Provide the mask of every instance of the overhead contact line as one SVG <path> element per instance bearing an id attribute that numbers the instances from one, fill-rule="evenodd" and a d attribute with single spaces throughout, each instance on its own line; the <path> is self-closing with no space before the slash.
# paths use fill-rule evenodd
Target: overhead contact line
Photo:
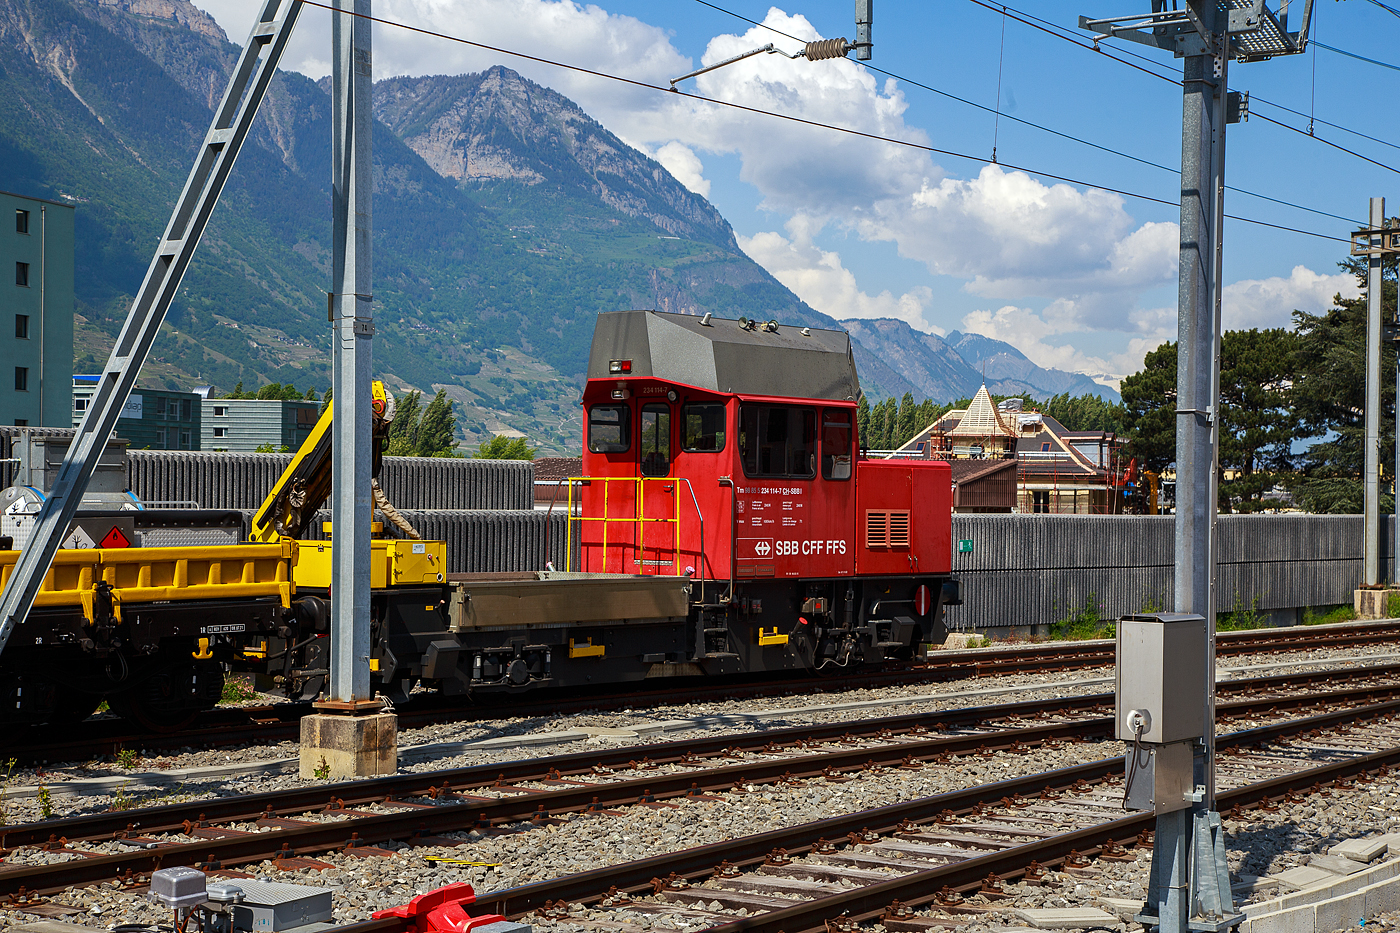
<path id="1" fill-rule="evenodd" d="M 700 102 L 857 137 L 965 160 L 984 165 L 994 164 L 1031 175 L 1082 187 L 1095 189 L 1179 209 L 1179 202 L 1003 161 L 993 162 L 988 158 L 827 123 L 697 94 L 672 87 L 664 87 L 643 81 L 487 44 L 371 15 L 336 9 L 338 13 L 360 17 L 369 21 L 444 40 L 654 91 L 675 94 Z M 1255 225 L 1332 241 L 1350 244 L 1350 239 L 1227 213 L 1225 218 Z M 305 0 L 306 5 L 332 11 L 334 7 L 316 0 Z"/>

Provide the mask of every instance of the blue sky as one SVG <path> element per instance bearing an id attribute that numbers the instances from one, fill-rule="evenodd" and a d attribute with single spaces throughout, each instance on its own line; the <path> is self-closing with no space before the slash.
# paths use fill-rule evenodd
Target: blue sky
<path id="1" fill-rule="evenodd" d="M 570 97 L 622 138 L 659 159 L 681 181 L 709 198 L 732 223 L 743 247 L 810 304 L 837 317 L 898 316 L 929 332 L 974 331 L 1012 342 L 1038 363 L 1112 378 L 1133 372 L 1144 353 L 1175 334 L 1177 208 L 954 158 L 726 109 L 378 26 L 375 37 L 375 75 L 463 73 L 501 62 Z M 1181 88 L 966 0 L 877 1 L 872 64 L 908 80 L 894 80 L 849 62 L 811 62 L 764 55 L 684 84 L 702 95 L 988 158 L 995 138 L 999 161 L 1176 202 L 1179 188 Z M 551 0 L 381 0 L 375 15 L 663 86 L 668 78 L 770 41 L 791 50 L 799 44 L 692 0 L 619 0 L 587 5 Z M 1392 194 L 1392 213 L 1400 212 L 1400 175 L 1258 118 L 1229 128 L 1227 184 L 1347 218 L 1321 216 L 1230 192 L 1226 212 L 1344 238 L 1374 195 Z M 1285 326 L 1294 307 L 1318 311 L 1353 284 L 1335 273 L 1347 244 L 1231 221 L 1225 228 L 1226 327 Z M 1395 72 L 1315 46 L 1308 54 L 1230 68 L 1230 87 L 1252 92 L 1255 112 L 1305 129 L 1309 120 L 1264 104 L 1259 98 L 1399 144 L 1393 91 Z M 1331 47 L 1400 65 L 1400 19 L 1368 0 L 1317 2 L 1314 36 Z M 802 38 L 854 35 L 851 0 L 772 4 L 725 0 L 717 5 Z M 1079 14 L 1108 17 L 1149 7 L 1147 0 L 1022 0 L 1015 8 L 1074 31 Z M 287 64 L 317 77 L 328 70 L 328 13 L 308 8 Z M 990 114 L 913 85 L 910 80 L 1172 169 L 1159 170 Z M 1400 166 L 1400 150 L 1318 123 L 1315 134 L 1386 164 Z M 253 15 L 248 0 L 197 0 L 241 43 Z M 1104 49 L 1143 56 L 1177 74 L 1181 65 L 1168 54 L 1114 39 Z"/>

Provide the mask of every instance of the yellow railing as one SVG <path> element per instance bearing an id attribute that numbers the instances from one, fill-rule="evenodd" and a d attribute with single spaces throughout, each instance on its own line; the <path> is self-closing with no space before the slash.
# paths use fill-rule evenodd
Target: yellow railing
<path id="1" fill-rule="evenodd" d="M 679 523 L 679 481 L 670 477 L 572 477 L 567 480 L 569 492 L 566 543 L 566 570 L 572 570 L 574 522 L 602 522 L 602 540 L 603 568 L 607 566 L 610 524 L 629 523 L 636 526 L 636 541 L 623 542 L 623 546 L 632 545 L 637 551 L 633 559 L 638 568 L 658 565 L 665 562 L 647 563 L 643 554 L 645 545 L 644 532 L 648 523 L 668 523 L 673 526 L 672 561 L 674 575 L 681 575 Z M 646 518 L 645 513 L 646 483 L 668 483 L 671 502 L 671 518 Z M 586 516 L 576 513 L 575 488 L 584 484 L 603 483 L 603 507 L 601 516 Z M 634 514 L 630 516 L 613 516 L 609 514 L 612 484 L 632 484 Z"/>

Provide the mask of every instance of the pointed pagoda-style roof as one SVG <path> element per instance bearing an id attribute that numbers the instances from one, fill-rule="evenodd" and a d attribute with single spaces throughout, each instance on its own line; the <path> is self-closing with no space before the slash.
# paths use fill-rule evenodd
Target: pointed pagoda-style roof
<path id="1" fill-rule="evenodd" d="M 966 412 L 956 427 L 948 433 L 953 437 L 994 437 L 998 436 L 1015 437 L 1017 433 L 1004 422 L 984 383 L 975 395 Z"/>

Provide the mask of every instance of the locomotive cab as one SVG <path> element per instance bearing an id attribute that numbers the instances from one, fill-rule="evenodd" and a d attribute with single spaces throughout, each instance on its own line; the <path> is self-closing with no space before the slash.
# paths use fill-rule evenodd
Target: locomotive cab
<path id="1" fill-rule="evenodd" d="M 584 397 L 583 476 L 573 482 L 578 568 L 584 572 L 689 576 L 691 583 L 693 641 L 688 660 L 710 673 L 801 668 L 838 669 L 889 658 L 905 658 L 947 636 L 940 617 L 951 568 L 951 475 L 943 461 L 861 461 L 855 413 L 860 391 L 848 336 L 843 332 L 639 311 L 600 314 Z"/>

